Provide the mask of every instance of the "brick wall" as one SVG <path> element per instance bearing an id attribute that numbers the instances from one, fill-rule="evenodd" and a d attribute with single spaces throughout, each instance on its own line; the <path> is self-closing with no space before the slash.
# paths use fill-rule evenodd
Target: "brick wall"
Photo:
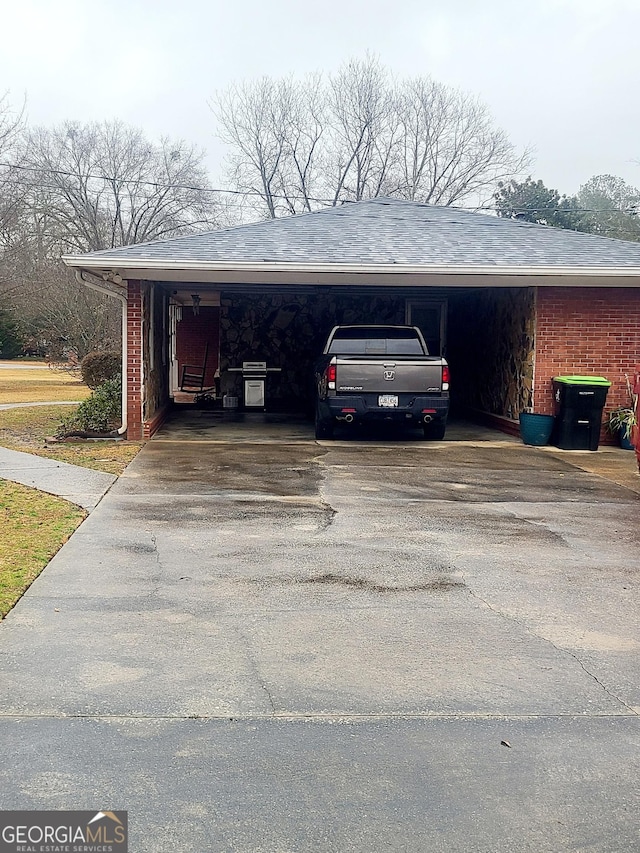
<path id="1" fill-rule="evenodd" d="M 605 411 L 629 403 L 624 377 L 625 373 L 632 377 L 636 366 L 640 360 L 640 289 L 622 288 L 538 288 L 536 304 L 536 340 L 534 392 L 533 405 L 536 412 L 553 414 L 552 377 L 556 375 L 601 375 L 612 381 Z M 603 441 L 609 437 L 603 432 Z"/>
<path id="2" fill-rule="evenodd" d="M 127 405 L 128 409 L 127 426 L 127 440 L 141 440 L 143 435 L 142 420 L 142 397 L 141 393 L 142 371 L 142 297 L 140 281 L 128 281 L 127 327 Z"/>
<path id="3" fill-rule="evenodd" d="M 176 352 L 178 363 L 178 381 L 180 381 L 183 365 L 200 366 L 203 361 L 206 344 L 210 343 L 205 378 L 205 387 L 212 387 L 214 383 L 214 376 L 219 364 L 220 330 L 220 308 L 209 306 L 201 307 L 198 315 L 194 315 L 192 309 L 188 306 L 184 306 L 182 313 L 182 320 L 177 324 L 176 347 Z"/>

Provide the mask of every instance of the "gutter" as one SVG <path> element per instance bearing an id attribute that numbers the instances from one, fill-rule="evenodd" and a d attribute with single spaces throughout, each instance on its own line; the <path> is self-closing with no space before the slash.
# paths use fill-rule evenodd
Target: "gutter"
<path id="1" fill-rule="evenodd" d="M 94 257 L 87 255 L 66 255 L 61 259 L 69 266 L 103 271 L 132 270 L 143 269 L 172 271 L 269 272 L 373 274 L 471 275 L 554 276 L 574 276 L 627 277 L 640 276 L 640 265 L 618 266 L 562 266 L 462 265 L 382 264 L 328 263 L 324 262 L 308 263 L 225 261 L 172 260 L 136 257 L 132 258 L 112 256 Z"/>
<path id="2" fill-rule="evenodd" d="M 127 330 L 127 298 L 125 294 L 116 292 L 106 287 L 103 280 L 98 278 L 91 273 L 86 273 L 82 270 L 75 269 L 76 280 L 81 284 L 97 292 L 120 300 L 122 307 L 122 397 L 121 405 L 122 415 L 122 424 L 116 431 L 119 436 L 126 434 L 128 413 L 127 402 L 127 351 L 128 347 Z"/>

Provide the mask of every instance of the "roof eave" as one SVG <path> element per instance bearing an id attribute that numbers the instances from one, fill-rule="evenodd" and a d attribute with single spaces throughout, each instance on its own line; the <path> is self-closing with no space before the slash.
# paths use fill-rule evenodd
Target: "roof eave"
<path id="1" fill-rule="evenodd" d="M 306 263 L 215 261 L 208 262 L 179 260 L 169 261 L 150 258 L 121 259 L 97 258 L 84 255 L 65 255 L 62 259 L 67 266 L 91 271 L 98 270 L 120 274 L 123 278 L 148 277 L 162 280 L 162 272 L 172 273 L 172 281 L 177 273 L 256 273 L 272 274 L 277 273 L 374 275 L 427 275 L 534 276 L 607 277 L 640 277 L 640 266 L 544 266 L 510 265 L 398 264 Z"/>

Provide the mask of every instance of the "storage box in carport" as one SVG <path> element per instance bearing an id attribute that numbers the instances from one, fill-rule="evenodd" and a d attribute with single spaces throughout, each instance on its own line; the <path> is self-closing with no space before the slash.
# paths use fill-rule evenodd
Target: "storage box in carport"
<path id="1" fill-rule="evenodd" d="M 561 449 L 597 451 L 598 447 L 602 420 L 602 414 L 611 382 L 604 377 L 590 376 L 559 376 L 553 378 L 553 384 L 556 420 L 551 442 Z"/>

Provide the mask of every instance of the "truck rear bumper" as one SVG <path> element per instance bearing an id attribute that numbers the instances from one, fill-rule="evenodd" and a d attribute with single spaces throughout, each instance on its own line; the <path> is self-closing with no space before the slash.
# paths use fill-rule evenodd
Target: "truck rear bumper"
<path id="1" fill-rule="evenodd" d="M 352 417 L 347 420 L 360 421 L 368 421 L 379 420 L 423 423 L 430 418 L 433 422 L 446 420 L 449 408 L 449 400 L 448 395 L 435 397 L 431 396 L 399 395 L 398 406 L 388 407 L 382 407 L 378 405 L 379 394 L 352 396 L 343 395 L 332 397 L 328 397 L 318 402 L 319 414 L 324 418 L 345 419 L 348 414 Z"/>

